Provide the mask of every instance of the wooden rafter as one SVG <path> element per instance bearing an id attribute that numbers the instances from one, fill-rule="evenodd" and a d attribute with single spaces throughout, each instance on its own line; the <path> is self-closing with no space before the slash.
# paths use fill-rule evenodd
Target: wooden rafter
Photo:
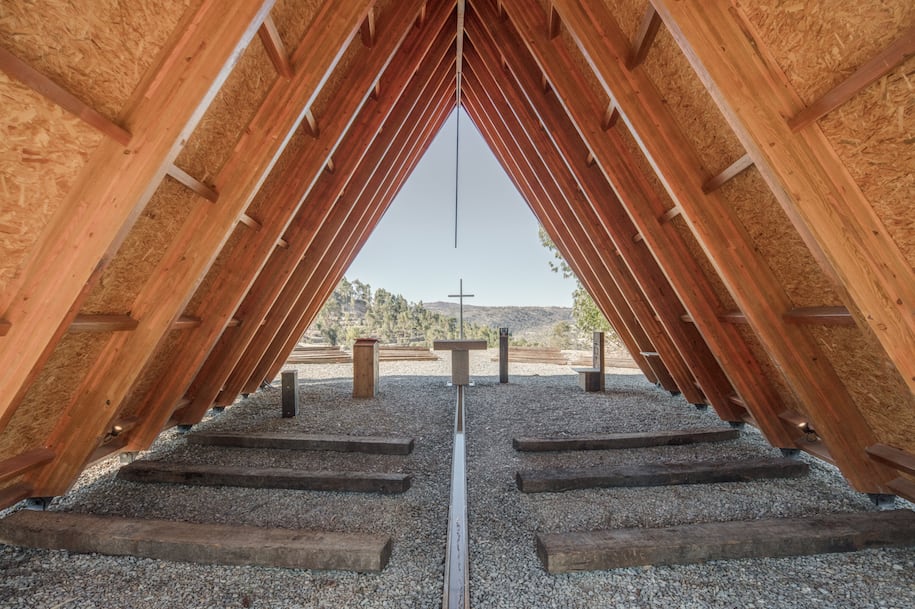
<path id="1" fill-rule="evenodd" d="M 627 68 L 631 70 L 640 65 L 645 59 L 663 23 L 654 6 L 650 2 L 643 16 L 633 45 L 627 60 Z"/>
<path id="2" fill-rule="evenodd" d="M 754 35 L 754 29 L 741 10 L 714 3 L 702 12 L 685 11 L 679 3 L 657 0 L 655 4 L 672 34 L 765 179 L 796 229 L 828 276 L 838 279 L 840 294 L 861 328 L 870 328 L 911 390 L 915 391 L 915 360 L 910 353 L 915 340 L 915 273 L 822 131 L 812 127 L 795 133 L 783 118 L 795 113 L 802 103 L 775 62 L 759 51 L 765 47 Z M 845 422 L 851 434 L 858 425 Z M 848 452 L 860 453 L 859 448 L 850 448 Z M 753 104 L 752 113 L 746 104 Z"/>
<path id="3" fill-rule="evenodd" d="M 270 60 L 279 75 L 286 79 L 292 79 L 294 71 L 287 52 L 271 15 L 267 15 L 258 31 L 259 37 Z"/>
<path id="4" fill-rule="evenodd" d="M 879 54 L 859 67 L 853 74 L 788 120 L 788 124 L 795 132 L 804 128 L 843 104 L 859 92 L 909 58 L 915 55 L 915 24 L 903 32 L 901 36 Z"/>
<path id="5" fill-rule="evenodd" d="M 369 10 L 360 28 L 361 39 L 364 46 L 368 48 L 374 48 L 376 41 L 376 8 L 369 8 Z"/>
<path id="6" fill-rule="evenodd" d="M 620 269 L 630 268 L 637 284 L 634 288 L 652 305 L 653 310 L 645 313 L 657 314 L 658 320 L 672 343 L 689 367 L 692 374 L 703 385 L 706 397 L 725 420 L 737 420 L 739 414 L 728 400 L 734 389 L 696 329 L 685 324 L 681 318 L 684 308 L 657 263 L 646 248 L 634 244 L 627 238 L 632 229 L 632 222 L 616 195 L 599 171 L 580 161 L 585 145 L 555 98 L 534 94 L 535 70 L 531 60 L 526 61 L 520 49 L 505 41 L 500 52 L 512 54 L 513 73 L 518 81 L 519 96 L 512 99 L 512 105 L 517 109 L 529 102 L 536 115 L 530 119 L 542 122 L 551 138 L 558 158 L 564 158 L 578 185 L 588 198 L 596 216 L 592 224 L 607 231 L 613 242 L 615 251 L 605 259 Z M 546 151 L 552 147 L 542 144 L 537 149 Z M 587 217 L 587 212 L 576 211 L 576 215 Z M 527 94 L 524 100 L 520 92 L 525 90 Z"/>
<path id="7" fill-rule="evenodd" d="M 738 175 L 753 165 L 753 161 L 749 155 L 745 154 L 719 173 L 705 181 L 702 186 L 702 190 L 707 193 L 713 192 Z"/>
<path id="8" fill-rule="evenodd" d="M 693 376 L 698 374 L 714 399 L 719 392 L 722 396 L 715 401 L 723 418 L 735 421 L 737 415 L 725 397 L 734 391 L 696 330 L 683 324 L 680 318 L 684 307 L 666 284 L 666 280 L 647 250 L 640 246 L 631 245 L 625 236 L 631 223 L 609 186 L 598 171 L 576 162 L 584 145 L 558 106 L 551 106 L 548 98 L 531 93 L 529 87 L 527 99 L 533 107 L 527 120 L 528 125 L 544 124 L 553 141 L 545 139 L 536 142 L 535 149 L 543 154 L 549 151 L 558 159 L 564 158 L 567 168 L 557 164 L 551 167 L 555 174 L 572 173 L 564 190 L 575 193 L 579 188 L 590 200 L 590 209 L 575 205 L 569 215 L 587 220 L 587 224 L 604 229 L 612 240 L 599 250 L 616 249 L 624 256 L 602 256 L 610 275 L 621 278 L 636 276 L 631 286 L 617 280 L 624 297 L 634 306 L 644 302 L 639 318 L 646 329 L 655 328 L 653 339 L 665 362 L 679 363 L 685 368 L 677 382 L 687 399 L 693 403 L 706 403 L 702 395 L 695 392 Z M 523 88 L 531 86 L 534 73 L 533 65 L 526 69 L 519 50 L 509 50 L 507 43 L 502 46 L 503 53 L 512 53 L 514 70 Z M 520 94 L 508 99 L 516 114 L 526 111 L 526 102 Z M 496 87 L 495 83 L 487 83 L 488 88 Z M 611 206 L 618 210 L 614 217 Z M 510 88 L 502 87 L 510 95 Z M 537 133 L 528 126 L 527 131 Z"/>
<path id="9" fill-rule="evenodd" d="M 385 20 L 387 27 L 379 31 L 376 48 L 364 51 L 368 55 L 352 62 L 342 79 L 333 104 L 335 111 L 330 117 L 321 139 L 302 149 L 296 158 L 286 163 L 282 174 L 272 177 L 263 196 L 274 202 L 274 208 L 294 210 L 294 214 L 276 222 L 285 226 L 282 233 L 295 247 L 280 254 L 261 247 L 257 253 L 264 261 L 247 275 L 239 272 L 238 267 L 242 260 L 254 254 L 246 253 L 236 244 L 240 257 L 237 264 L 232 264 L 232 277 L 220 282 L 223 287 L 208 294 L 199 306 L 210 313 L 228 311 L 240 319 L 263 318 L 270 301 L 275 297 L 292 268 L 301 257 L 337 199 L 350 182 L 353 171 L 366 153 L 366 144 L 374 139 L 394 107 L 394 103 L 409 81 L 413 69 L 401 69 L 399 79 L 391 79 L 388 95 L 382 100 L 366 101 L 372 84 L 395 54 L 405 61 L 417 46 L 429 45 L 435 33 L 432 28 L 416 29 L 410 24 L 421 2 L 401 2 Z M 143 409 L 160 415 L 154 416 L 141 442 L 150 441 L 167 418 L 168 407 L 191 387 L 190 396 L 194 398 L 188 417 L 201 417 L 209 408 L 257 327 L 253 325 L 232 333 L 233 341 L 216 343 L 223 328 L 211 327 L 204 336 L 192 337 L 177 348 L 173 360 L 187 365 L 175 366 L 188 372 L 182 375 L 170 370 L 146 399 Z M 339 172 L 322 173 L 326 155 L 332 151 L 342 159 Z M 243 298 L 248 292 L 255 294 L 251 300 L 262 304 L 253 311 Z M 397 50 L 406 36 L 410 45 L 401 52 Z M 442 22 L 448 14 L 442 11 Z M 211 358 L 207 356 L 216 344 Z"/>
<path id="10" fill-rule="evenodd" d="M 101 114 L 93 108 L 4 48 L 0 46 L 0 69 L 13 78 L 17 79 L 37 93 L 69 112 L 122 146 L 129 146 L 132 137 L 129 131 Z"/>
<path id="11" fill-rule="evenodd" d="M 717 317 L 720 307 L 717 297 L 699 265 L 677 232 L 670 229 L 670 225 L 661 225 L 657 219 L 665 210 L 666 205 L 646 177 L 626 144 L 615 130 L 603 131 L 598 123 L 604 106 L 583 82 L 574 76 L 575 63 L 564 46 L 555 44 L 538 34 L 545 18 L 542 11 L 531 2 L 518 0 L 512 4 L 511 18 L 539 66 L 546 67 L 555 81 L 557 96 L 588 148 L 593 151 L 601 170 L 616 192 L 636 226 L 645 235 L 652 235 L 649 248 L 664 270 L 681 301 L 695 320 L 700 332 L 718 361 L 731 361 L 726 373 L 740 394 L 751 404 L 753 413 L 767 439 L 776 446 L 792 446 L 793 440 L 775 414 L 781 409 L 779 397 L 771 383 L 766 379 L 748 346 L 736 330 L 720 323 Z M 565 15 L 563 2 L 556 2 L 570 33 L 579 28 Z M 620 110 L 630 120 L 626 107 Z"/>
<path id="12" fill-rule="evenodd" d="M 227 15 L 221 2 L 213 0 L 203 2 L 196 11 L 189 12 L 181 27 L 198 24 L 171 43 L 139 86 L 127 112 L 132 136 L 128 155 L 120 142 L 104 141 L 95 150 L 42 235 L 28 266 L 6 287 L 0 306 L 11 326 L 8 340 L 18 348 L 0 351 L 0 366 L 4 371 L 0 385 L 0 429 L 6 424 L 30 383 L 79 310 L 81 300 L 88 296 L 87 283 L 99 276 L 110 253 L 116 251 L 173 160 L 180 143 L 196 125 L 206 107 L 231 70 L 233 58 L 246 47 L 271 5 L 271 1 L 242 1 Z M 79 241 L 79 249 L 72 248 L 73 241 Z"/>
<path id="13" fill-rule="evenodd" d="M 360 2 L 324 5 L 296 52 L 294 60 L 299 68 L 292 80 L 276 80 L 252 118 L 215 181 L 220 195 L 220 204 L 194 207 L 178 230 L 150 278 L 137 295 L 130 311 L 140 322 L 133 332 L 113 335 L 81 382 L 61 421 L 81 420 L 81 429 L 75 430 L 63 424 L 56 426 L 47 443 L 58 451 L 57 459 L 32 479 L 36 488 L 55 494 L 67 488 L 88 456 L 86 437 L 98 437 L 110 424 L 148 360 L 176 317 L 184 310 L 198 284 L 230 235 L 239 215 L 246 208 L 301 118 L 301 110 L 317 96 L 320 87 L 339 60 L 341 54 L 313 53 L 314 48 L 345 48 L 354 37 L 371 0 Z M 203 323 L 222 327 L 231 316 L 230 312 L 222 316 L 208 315 Z M 115 406 L 109 409 L 98 409 L 97 404 L 107 402 Z"/>
<path id="14" fill-rule="evenodd" d="M 296 261 L 297 265 L 272 304 L 262 302 L 252 293 L 252 301 L 244 305 L 245 311 L 256 311 L 259 316 L 263 310 L 265 323 L 254 336 L 233 337 L 234 344 L 225 346 L 229 361 L 236 360 L 231 371 L 220 370 L 220 375 L 226 376 L 225 385 L 220 402 L 243 391 L 247 382 L 260 364 L 257 385 L 268 375 L 263 368 L 270 366 L 282 350 L 280 343 L 288 338 L 286 332 L 292 330 L 282 328 L 290 311 L 300 299 L 314 297 L 314 293 L 303 295 L 312 273 L 317 272 L 313 257 L 315 251 L 328 247 L 327 243 L 317 243 L 333 234 L 327 222 L 343 222 L 347 212 L 345 207 L 336 202 L 331 215 L 320 225 L 321 231 L 315 233 L 305 253 L 307 258 L 298 257 Z M 414 99 L 422 92 L 432 91 L 446 79 L 442 66 L 437 66 L 434 56 L 438 55 L 441 62 L 450 49 L 453 33 L 449 32 L 438 37 L 429 55 L 431 60 L 420 68 L 404 96 L 408 99 Z M 374 142 L 372 148 L 364 152 L 364 158 L 380 154 L 379 149 L 384 151 L 386 144 Z M 389 118 L 394 124 L 405 120 L 410 107 L 403 107 L 398 110 L 398 115 Z M 333 192 L 333 182 L 325 182 L 321 190 L 328 193 Z M 356 183 L 364 177 L 355 175 L 350 178 L 350 183 Z M 428 14 L 426 22 L 427 26 L 434 16 Z M 305 263 L 306 258 L 311 259 L 312 265 Z M 448 60 L 448 69 L 452 67 L 452 61 Z M 358 171 L 364 171 L 362 162 Z M 271 361 L 264 363 L 265 358 Z"/>
<path id="15" fill-rule="evenodd" d="M 622 52 L 628 44 L 606 7 L 590 4 L 587 12 L 570 0 L 557 0 L 556 4 L 569 28 L 575 31 L 576 43 L 594 69 L 607 93 L 615 97 L 632 128 L 639 134 L 639 143 L 671 197 L 683 210 L 683 215 L 752 328 L 795 392 L 814 418 L 823 439 L 832 448 L 842 472 L 857 489 L 878 493 L 889 472 L 863 458 L 863 447 L 873 442 L 873 433 L 829 361 L 812 336 L 802 327 L 784 323 L 779 313 L 790 309 L 790 302 L 781 285 L 754 247 L 744 228 L 735 217 L 733 211 L 716 193 L 704 193 L 701 188 L 702 167 L 692 147 L 647 76 L 638 70 L 628 71 L 608 59 L 607 54 Z M 658 247 L 655 217 L 640 227 L 649 246 Z M 703 330 L 705 319 L 691 312 L 698 326 Z M 829 396 L 830 409 L 822 408 L 824 396 Z M 631 205 L 633 215 L 644 212 Z M 759 90 L 753 90 L 753 99 L 759 99 Z M 724 10 L 726 19 L 732 24 L 733 18 Z M 668 15 L 659 9 L 669 27 Z M 760 421 L 760 412 L 754 409 L 754 416 Z M 631 94 L 638 90 L 637 101 Z"/>
<path id="16" fill-rule="evenodd" d="M 216 202 L 219 196 L 217 192 L 211 187 L 199 180 L 195 178 L 173 163 L 167 168 L 167 174 L 174 179 L 191 190 L 206 199 L 212 202 Z"/>
<path id="17" fill-rule="evenodd" d="M 353 229 L 338 246 L 318 257 L 314 262 L 318 272 L 312 275 L 311 285 L 302 291 L 302 296 L 286 317 L 286 321 L 292 323 L 294 331 L 309 326 L 370 234 L 372 228 L 387 208 L 435 134 L 454 108 L 453 81 L 448 77 L 449 85 L 427 99 L 433 103 L 426 105 L 426 111 L 420 115 L 423 119 L 405 131 L 409 138 L 400 140 L 400 154 L 385 159 L 385 164 L 372 180 L 369 190 L 375 192 L 375 198 L 364 190 L 365 206 L 374 211 L 362 216 L 352 224 Z M 278 348 L 265 353 L 266 376 L 275 376 L 294 346 L 297 334 L 278 333 Z M 453 76 L 453 62 L 449 62 L 448 66 Z M 275 355 L 270 364 L 266 362 L 271 354 Z"/>

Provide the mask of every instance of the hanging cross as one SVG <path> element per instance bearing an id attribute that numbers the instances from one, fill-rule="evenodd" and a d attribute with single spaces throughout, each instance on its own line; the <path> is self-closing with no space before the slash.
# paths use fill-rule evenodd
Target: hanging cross
<path id="1" fill-rule="evenodd" d="M 460 315 L 460 339 L 464 339 L 463 308 L 463 298 L 468 297 L 474 297 L 474 294 L 463 294 L 462 279 L 460 279 L 459 288 L 459 294 L 453 294 L 447 296 L 450 298 L 460 298 L 460 307 L 459 311 Z"/>

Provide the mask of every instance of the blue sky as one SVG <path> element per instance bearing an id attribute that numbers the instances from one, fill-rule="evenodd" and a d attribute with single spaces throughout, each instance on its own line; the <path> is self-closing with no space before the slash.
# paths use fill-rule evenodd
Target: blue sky
<path id="1" fill-rule="evenodd" d="M 462 113 L 460 120 L 460 181 L 458 209 L 458 248 L 454 248 L 454 203 L 456 114 L 451 115 L 347 272 L 346 276 L 405 296 L 410 302 L 448 300 L 447 296 L 458 292 L 459 280 L 463 278 L 464 292 L 475 294 L 465 304 L 494 306 L 513 305 L 548 306 L 570 306 L 574 282 L 550 271 L 551 254 L 539 242 L 537 221 L 467 115 Z"/>

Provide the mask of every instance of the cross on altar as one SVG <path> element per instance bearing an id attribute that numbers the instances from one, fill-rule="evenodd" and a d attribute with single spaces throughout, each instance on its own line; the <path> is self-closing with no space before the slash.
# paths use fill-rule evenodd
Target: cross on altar
<path id="1" fill-rule="evenodd" d="M 474 297 L 474 294 L 463 294 L 462 279 L 460 279 L 459 288 L 459 294 L 453 294 L 447 296 L 450 298 L 459 298 L 460 300 L 459 314 L 460 332 L 460 339 L 464 339 L 463 311 L 463 298 L 468 297 Z"/>

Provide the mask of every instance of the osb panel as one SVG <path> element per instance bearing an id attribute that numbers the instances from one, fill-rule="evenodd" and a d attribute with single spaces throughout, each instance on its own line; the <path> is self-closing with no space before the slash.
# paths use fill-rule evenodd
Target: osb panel
<path id="1" fill-rule="evenodd" d="M 252 217 L 259 220 L 264 217 L 264 213 L 270 206 L 281 202 L 277 200 L 274 194 L 285 182 L 284 174 L 303 152 L 311 148 L 310 152 L 319 150 L 323 147 L 317 145 L 312 137 L 306 134 L 305 130 L 300 128 L 295 131 L 271 170 L 260 189 L 248 207 L 247 213 Z"/>
<path id="2" fill-rule="evenodd" d="M 198 197 L 186 188 L 170 178 L 165 178 L 159 186 L 111 262 L 103 273 L 99 282 L 80 311 L 89 314 L 124 314 L 130 312 L 137 295 L 148 280 L 178 231 L 195 205 L 210 205 L 214 204 Z"/>
<path id="3" fill-rule="evenodd" d="M 643 66 L 655 85 L 666 106 L 686 138 L 691 144 L 705 170 L 708 177 L 715 175 L 745 154 L 745 150 L 727 123 L 696 74 L 666 28 L 661 27 Z"/>
<path id="4" fill-rule="evenodd" d="M 838 2 L 831 0 L 741 0 L 740 5 L 775 59 L 804 102 L 808 104 L 818 98 L 850 75 L 861 65 L 876 55 L 894 41 L 906 27 L 915 22 L 915 4 L 908 0 L 858 0 L 854 2 Z"/>
<path id="5" fill-rule="evenodd" d="M 677 216 L 671 222 L 676 229 L 680 237 L 686 245 L 687 249 L 701 270 L 717 297 L 723 312 L 737 310 L 737 306 L 733 298 L 718 274 L 713 265 L 688 226 L 682 216 Z"/>
<path id="6" fill-rule="evenodd" d="M 771 383 L 781 401 L 784 408 L 796 411 L 802 414 L 807 414 L 802 404 L 788 384 L 778 367 L 771 359 L 754 332 L 748 324 L 735 324 L 735 327 L 753 354 L 761 369 L 765 378 Z M 751 399 L 752 396 L 742 396 L 746 399 Z"/>
<path id="7" fill-rule="evenodd" d="M 360 36 L 356 35 L 346 50 L 311 106 L 313 113 L 317 120 L 320 128 L 322 120 L 326 121 L 327 114 L 336 112 L 336 99 L 341 92 L 341 87 L 345 88 L 350 86 L 350 82 L 345 82 L 344 79 L 348 69 L 365 49 Z M 367 86 L 364 93 L 368 94 L 369 88 Z"/>
<path id="8" fill-rule="evenodd" d="M 5 289 L 21 270 L 33 246 L 66 195 L 91 153 L 101 140 L 101 136 L 91 128 L 18 82 L 10 79 L 0 71 L 0 106 L 3 110 L 0 125 L 0 213 L 0 293 L 10 296 Z M 0 303 L 4 310 L 7 303 L 4 297 Z"/>
<path id="9" fill-rule="evenodd" d="M 893 445 L 911 451 L 915 451 L 915 398 L 895 368 L 884 355 L 876 340 L 860 331 L 857 327 L 831 327 L 811 326 L 811 332 L 821 346 L 822 351 L 831 362 L 880 442 Z"/>
<path id="10" fill-rule="evenodd" d="M 912 207 L 912 194 L 915 190 L 915 59 L 910 59 L 886 76 L 860 92 L 848 102 L 820 120 L 819 124 L 840 158 L 911 265 L 915 269 L 915 214 Z"/>
<path id="11" fill-rule="evenodd" d="M 255 36 L 240 58 L 177 158 L 176 164 L 194 177 L 206 183 L 211 184 L 230 155 L 242 133 L 261 104 L 269 88 L 277 78 L 277 74 L 258 36 Z"/>
<path id="12" fill-rule="evenodd" d="M 34 446 L 45 441 L 54 428 L 63 410 L 79 386 L 85 374 L 109 338 L 110 333 L 76 333 L 65 335 L 27 393 L 7 426 L 0 434 L 0 459 L 17 454 L 25 447 Z"/>
<path id="13" fill-rule="evenodd" d="M 271 12 L 274 21 L 280 34 L 281 39 L 290 57 L 304 36 L 308 27 L 323 4 L 323 0 L 277 0 Z"/>
<path id="14" fill-rule="evenodd" d="M 820 268 L 775 198 L 755 168 L 750 168 L 723 186 L 719 191 L 727 206 L 733 210 L 749 235 L 754 248 L 766 263 L 786 292 L 796 307 L 842 305 L 827 277 Z"/>
<path id="15" fill-rule="evenodd" d="M 121 115 L 125 103 L 157 55 L 185 11 L 189 0 L 93 0 L 89 3 L 58 0 L 45 0 L 32 2 L 0 2 L 0 36 L 4 47 L 101 113 L 113 119 Z"/>
<path id="16" fill-rule="evenodd" d="M 619 121 L 614 129 L 621 138 L 625 147 L 629 150 L 630 156 L 636 167 L 647 180 L 653 192 L 657 194 L 658 202 L 640 202 L 641 205 L 651 205 L 654 213 L 659 217 L 675 206 L 673 201 L 656 173 L 629 130 L 628 126 L 623 121 Z"/>
<path id="17" fill-rule="evenodd" d="M 226 274 L 234 274 L 238 271 L 233 268 L 226 268 L 228 260 L 245 233 L 250 232 L 252 228 L 239 223 L 234 228 L 224 246 L 215 259 L 185 310 L 186 314 L 202 318 L 207 315 L 207 310 L 200 310 L 200 304 L 203 298 L 207 296 L 214 286 L 218 286 Z M 243 295 L 233 295 L 233 297 L 240 297 Z"/>
<path id="18" fill-rule="evenodd" d="M 181 330 L 172 330 L 160 341 L 155 353 L 149 361 L 125 400 L 118 417 L 125 418 L 140 416 L 144 398 L 154 390 L 160 378 L 170 370 L 171 360 L 175 345 L 185 332 Z M 149 414 L 144 412 L 144 417 Z"/>
<path id="19" fill-rule="evenodd" d="M 650 4 L 649 0 L 603 0 L 613 14 L 619 26 L 630 42 L 630 46 L 634 41 L 643 17 L 647 9 Z"/>

